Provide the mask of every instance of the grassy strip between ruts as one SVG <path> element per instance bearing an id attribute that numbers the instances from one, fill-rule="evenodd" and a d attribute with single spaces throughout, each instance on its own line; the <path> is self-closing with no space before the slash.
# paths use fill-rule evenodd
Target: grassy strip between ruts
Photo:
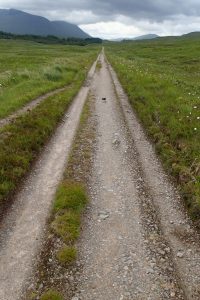
<path id="1" fill-rule="evenodd" d="M 91 97 L 85 104 L 81 117 L 79 126 L 64 175 L 63 179 L 58 187 L 49 223 L 49 232 L 48 237 L 41 252 L 39 264 L 34 281 L 34 288 L 28 292 L 29 299 L 36 299 L 41 296 L 41 300 L 67 299 L 73 296 L 75 287 L 71 288 L 76 283 L 69 281 L 75 271 L 76 267 L 74 263 L 76 259 L 77 253 L 75 242 L 80 234 L 81 219 L 83 211 L 88 201 L 87 190 L 86 186 L 90 175 L 93 158 L 93 154 L 95 139 L 95 122 L 92 116 L 93 105 Z M 62 293 L 66 297 L 61 297 Z"/>
<path id="2" fill-rule="evenodd" d="M 69 87 L 66 91 L 62 92 L 55 96 L 51 96 L 38 105 L 35 109 L 26 114 L 16 119 L 15 123 L 9 125 L 0 129 L 0 203 L 1 207 L 10 202 L 5 200 L 8 200 L 10 195 L 17 187 L 19 183 L 29 169 L 31 164 L 54 130 L 56 126 L 71 103 L 81 86 L 85 78 L 86 73 L 85 69 L 80 69 L 79 74 L 74 82 Z"/>
<path id="3" fill-rule="evenodd" d="M 200 142 L 200 130 L 199 125 L 200 117 L 199 113 L 200 105 L 199 86 L 196 78 L 199 73 L 197 65 L 194 75 L 194 63 L 189 64 L 190 51 L 193 51 L 194 59 L 198 54 L 198 44 L 192 40 L 190 44 L 183 41 L 166 42 L 161 40 L 157 42 L 130 43 L 126 45 L 110 45 L 107 50 L 109 59 L 117 73 L 122 84 L 129 98 L 129 101 L 155 143 L 156 149 L 162 160 L 164 166 L 177 182 L 186 204 L 192 217 L 199 223 L 200 217 L 200 154 L 199 150 Z M 183 61 L 188 61 L 188 65 L 185 69 Z"/>

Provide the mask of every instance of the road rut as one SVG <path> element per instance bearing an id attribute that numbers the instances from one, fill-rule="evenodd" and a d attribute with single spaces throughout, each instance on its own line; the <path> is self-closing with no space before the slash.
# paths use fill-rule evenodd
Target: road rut
<path id="1" fill-rule="evenodd" d="M 95 63 L 87 81 L 52 140 L 40 158 L 18 196 L 10 212 L 2 224 L 0 239 L 1 244 L 0 253 L 0 299 L 9 300 L 20 300 L 20 293 L 33 269 L 35 258 L 41 246 L 46 222 L 57 185 L 62 175 L 66 161 L 78 122 L 81 111 L 89 90 L 96 101 L 94 114 L 96 119 L 97 131 L 95 154 L 92 176 L 89 180 L 88 185 L 91 201 L 88 207 L 81 237 L 78 242 L 79 255 L 76 267 L 78 273 L 73 273 L 76 292 L 71 300 L 131 300 L 200 299 L 200 249 L 199 236 L 192 224 L 185 211 L 181 198 L 165 173 L 155 153 L 153 145 L 147 139 L 112 68 L 106 60 L 103 51 L 100 57 L 101 68 L 95 73 Z"/>
<path id="2" fill-rule="evenodd" d="M 93 172 L 93 178 L 90 184 L 91 203 L 88 209 L 87 218 L 81 238 L 78 244 L 80 251 L 78 263 L 82 266 L 81 272 L 76 281 L 80 282 L 77 287 L 77 291 L 73 299 L 88 300 L 136 300 L 185 299 L 200 299 L 200 265 L 199 238 L 183 208 L 179 196 L 163 171 L 152 146 L 147 140 L 140 125 L 131 108 L 113 69 L 108 65 L 102 53 L 101 58 L 102 69 L 95 75 L 91 91 L 96 99 L 97 137 L 97 147 Z"/>
<path id="3" fill-rule="evenodd" d="M 44 151 L 41 155 L 26 181 L 23 185 L 21 190 L 16 196 L 13 206 L 1 224 L 0 241 L 0 299 L 7 300 L 16 300 L 20 299 L 21 292 L 25 286 L 26 280 L 31 273 L 34 266 L 34 262 L 41 247 L 46 223 L 52 203 L 57 186 L 62 176 L 73 139 L 78 125 L 81 112 L 88 94 L 90 83 L 96 68 L 96 61 L 92 67 L 88 75 L 87 82 L 81 89 L 74 101 L 71 107 L 63 119 L 62 123 L 58 128 Z"/>

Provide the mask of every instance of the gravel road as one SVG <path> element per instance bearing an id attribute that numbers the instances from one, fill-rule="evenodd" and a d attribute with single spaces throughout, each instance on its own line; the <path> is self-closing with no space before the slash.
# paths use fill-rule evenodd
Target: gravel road
<path id="1" fill-rule="evenodd" d="M 17 197 L 11 210 L 5 218 L 1 225 L 0 242 L 0 299 L 9 300 L 18 300 L 28 278 L 32 271 L 45 233 L 45 226 L 55 191 L 58 183 L 61 178 L 83 105 L 89 90 L 96 101 L 94 114 L 97 126 L 97 132 L 94 163 L 88 186 L 90 192 L 91 200 L 84 217 L 82 234 L 77 244 L 79 251 L 78 259 L 74 267 L 72 290 L 76 291 L 71 300 L 157 300 L 174 299 L 200 300 L 200 238 L 186 213 L 180 196 L 164 171 L 155 153 L 154 147 L 148 140 L 132 109 L 115 73 L 102 52 L 100 56 L 101 68 L 95 71 L 96 63 L 92 69 L 87 80 L 61 125 L 36 164 Z"/>
<path id="2" fill-rule="evenodd" d="M 104 53 L 101 57 L 102 69 L 96 73 L 93 81 L 92 92 L 96 99 L 97 139 L 97 147 L 93 169 L 93 178 L 90 185 L 91 202 L 89 206 L 83 232 L 78 244 L 80 250 L 78 263 L 81 267 L 81 272 L 78 273 L 76 280 L 78 282 L 77 291 L 72 300 L 126 300 L 191 299 L 200 299 L 200 255 L 199 238 L 185 212 L 178 194 L 163 171 L 162 167 L 157 158 L 153 147 L 146 137 L 139 123 L 130 106 L 113 69 L 105 60 Z"/>
<path id="3" fill-rule="evenodd" d="M 64 117 L 62 123 L 58 128 L 46 148 L 41 155 L 21 189 L 17 195 L 13 205 L 1 223 L 0 232 L 0 299 L 5 300 L 16 300 L 21 299 L 21 293 L 25 285 L 27 279 L 31 274 L 41 246 L 45 232 L 45 226 L 57 186 L 62 176 L 65 166 L 79 121 L 80 115 L 84 104 L 88 94 L 90 83 L 96 68 L 96 61 L 92 67 L 88 75 L 87 82 L 81 89 L 68 112 Z"/>

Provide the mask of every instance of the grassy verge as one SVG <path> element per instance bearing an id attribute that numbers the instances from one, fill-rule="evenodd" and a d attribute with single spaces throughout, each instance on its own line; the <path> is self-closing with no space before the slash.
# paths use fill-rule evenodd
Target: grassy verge
<path id="1" fill-rule="evenodd" d="M 200 67 L 199 54 L 199 45 L 197 40 L 171 39 L 163 39 L 159 41 L 132 43 L 113 45 L 107 47 L 108 58 L 116 71 L 134 109 L 155 143 L 157 151 L 162 159 L 164 167 L 175 179 L 179 187 L 191 215 L 195 220 L 200 221 L 200 115 L 200 102 L 199 71 Z"/>
<path id="2" fill-rule="evenodd" d="M 92 61 L 93 56 L 85 66 L 84 70 L 80 69 L 79 73 L 75 80 L 66 91 L 62 92 L 55 96 L 52 96 L 42 102 L 32 111 L 20 117 L 12 124 L 0 129 L 0 205 L 8 203 L 9 196 L 17 187 L 23 177 L 29 169 L 31 164 L 56 127 L 62 116 L 69 106 L 85 79 L 85 68 L 88 68 Z"/>
<path id="3" fill-rule="evenodd" d="M 94 60 L 97 53 L 98 46 L 88 46 L 84 47 L 74 46 L 50 45 L 45 45 L 27 41 L 0 40 L 0 54 L 1 52 L 0 63 L 1 67 L 0 74 L 0 118 L 6 117 L 6 116 L 20 108 L 31 100 L 39 96 L 57 88 L 68 85 L 74 80 L 81 69 L 85 70 L 85 66 L 89 63 L 92 55 Z"/>
<path id="4" fill-rule="evenodd" d="M 70 278 L 75 278 L 75 272 L 81 268 L 76 266 L 77 251 L 76 246 L 76 241 L 80 234 L 81 225 L 81 221 L 84 209 L 88 202 L 87 189 L 87 184 L 91 171 L 93 156 L 95 136 L 95 123 L 92 116 L 93 107 L 92 98 L 85 105 L 81 117 L 79 126 L 64 175 L 62 181 L 58 187 L 53 206 L 51 216 L 49 220 L 47 237 L 42 250 L 39 263 L 34 281 L 32 290 L 28 292 L 28 299 L 35 299 L 39 296 L 41 300 L 46 299 L 53 300 L 53 297 L 46 298 L 53 287 L 53 292 L 59 295 L 65 295 L 63 299 L 69 299 L 73 297 L 76 283 Z"/>

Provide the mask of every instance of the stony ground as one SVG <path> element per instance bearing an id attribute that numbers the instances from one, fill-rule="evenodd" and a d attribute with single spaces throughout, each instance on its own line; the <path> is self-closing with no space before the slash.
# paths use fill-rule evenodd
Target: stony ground
<path id="1" fill-rule="evenodd" d="M 96 73 L 93 83 L 92 92 L 96 99 L 97 137 L 97 147 L 95 161 L 93 169 L 93 178 L 90 183 L 91 203 L 88 209 L 86 223 L 78 245 L 80 252 L 78 263 L 81 267 L 75 280 L 79 283 L 73 300 L 81 299 L 104 300 L 162 299 L 200 299 L 200 254 L 198 242 L 199 238 L 186 215 L 182 206 L 178 195 L 162 169 L 157 159 L 152 146 L 147 140 L 139 123 L 133 113 L 113 70 L 107 63 L 102 54 L 101 59 L 102 69 Z"/>
<path id="2" fill-rule="evenodd" d="M 101 53 L 99 66 L 94 76 L 86 84 L 95 101 L 94 115 L 96 127 L 96 134 L 95 153 L 92 170 L 88 179 L 88 188 L 91 200 L 83 219 L 82 235 L 77 244 L 79 251 L 78 259 L 73 267 L 60 273 L 60 283 L 68 282 L 66 286 L 61 288 L 66 291 L 64 296 L 66 300 L 121 300 L 200 299 L 200 246 L 198 234 L 187 216 L 178 193 L 163 170 L 161 165 L 156 156 L 153 145 L 147 139 L 140 124 L 131 108 L 115 73 L 105 59 L 104 52 Z M 36 227 L 40 228 L 39 233 L 40 238 L 38 242 L 29 237 L 30 230 L 20 232 L 20 225 L 19 220 L 23 221 L 23 216 L 16 205 L 11 212 L 16 216 L 11 219 L 11 227 L 7 221 L 2 228 L 4 247 L 1 251 L 0 267 L 0 298 L 6 300 L 16 300 L 21 285 L 27 274 L 31 259 L 37 251 L 31 251 L 28 261 L 27 251 L 31 245 L 41 245 L 41 228 L 44 224 L 38 218 Z M 59 177 L 55 173 L 55 183 L 50 184 L 50 173 L 45 179 L 48 187 L 41 180 L 41 194 L 37 192 L 34 199 L 38 199 L 45 194 L 49 207 L 53 197 L 47 194 L 49 188 L 55 187 Z M 37 207 L 30 206 L 32 214 L 35 218 Z M 29 191 L 30 182 L 26 183 L 24 191 Z M 70 125 L 64 122 L 64 133 Z M 36 180 L 40 178 L 37 173 L 32 175 Z M 37 186 L 31 184 L 33 191 L 37 190 Z M 50 160 L 56 162 L 55 153 Z M 69 139 L 64 135 L 59 141 Z M 62 157 L 63 153 L 57 153 L 58 157 Z M 55 275 L 59 278 L 59 272 L 55 271 Z M 30 245 L 24 248 L 23 243 Z M 46 217 L 49 209 L 46 209 Z M 74 112 L 75 117 L 77 105 Z"/>

